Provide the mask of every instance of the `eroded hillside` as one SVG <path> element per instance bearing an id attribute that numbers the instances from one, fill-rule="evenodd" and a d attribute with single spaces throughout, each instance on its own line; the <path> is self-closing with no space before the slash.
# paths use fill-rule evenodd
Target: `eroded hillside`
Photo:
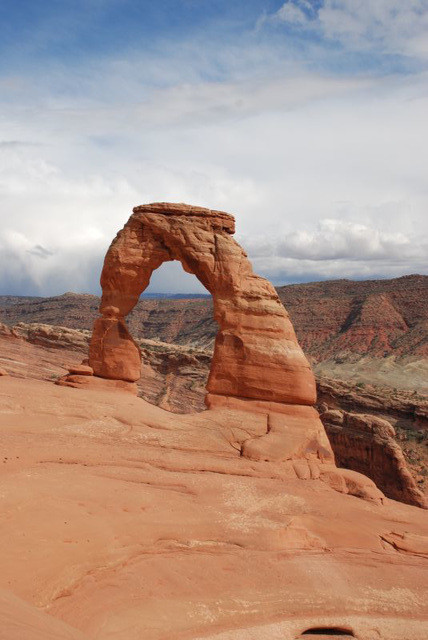
<path id="1" fill-rule="evenodd" d="M 301 345 L 314 362 L 333 360 L 337 362 L 352 360 L 367 355 L 374 358 L 401 357 L 428 358 L 428 276 L 413 275 L 390 280 L 354 281 L 342 280 L 283 286 L 277 288 L 278 294 L 289 313 Z M 174 299 L 161 298 L 157 299 L 142 299 L 127 318 L 128 326 L 135 337 L 202 347 L 211 345 L 218 328 L 212 316 L 212 302 L 207 298 Z M 49 298 L 22 299 L 0 296 L 0 321 L 11 326 L 21 322 L 36 322 L 90 330 L 97 315 L 99 300 L 98 296 L 67 293 L 61 296 Z"/>

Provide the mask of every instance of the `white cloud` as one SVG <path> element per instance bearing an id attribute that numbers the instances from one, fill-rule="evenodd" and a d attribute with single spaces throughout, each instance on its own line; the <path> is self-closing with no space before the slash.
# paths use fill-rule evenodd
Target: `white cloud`
<path id="1" fill-rule="evenodd" d="M 424 0 L 376 0 L 375 2 L 357 3 L 352 0 L 327 0 L 319 12 L 319 20 L 325 35 L 330 38 L 339 40 L 346 45 L 355 48 L 377 48 L 388 53 L 402 53 L 406 55 L 420 55 L 425 56 L 428 52 L 428 45 L 421 47 L 421 42 L 428 37 L 428 2 Z"/>
<path id="2" fill-rule="evenodd" d="M 309 21 L 305 13 L 301 8 L 301 2 L 297 3 L 287 2 L 276 12 L 274 19 L 278 21 L 285 22 L 302 25 Z"/>
<path id="3" fill-rule="evenodd" d="M 215 41 L 196 55 L 197 43 L 147 58 L 143 55 L 107 60 L 40 76 L 15 78 L 9 85 L 10 105 L 3 105 L 0 122 L 0 292 L 55 294 L 68 290 L 95 291 L 105 250 L 136 204 L 154 201 L 182 201 L 228 211 L 237 216 L 237 228 L 257 270 L 277 281 L 313 277 L 364 277 L 426 271 L 426 239 L 428 232 L 426 173 L 428 150 L 426 115 L 428 108 L 427 75 L 339 75 L 305 70 L 304 63 L 265 43 L 219 47 Z M 361 49 L 372 42 L 368 30 L 372 8 L 353 10 L 350 2 L 326 2 L 316 15 L 307 0 L 286 4 L 276 18 L 306 27 L 306 21 L 330 38 L 338 38 L 347 20 Z M 157 278 L 159 288 L 191 286 L 169 267 Z M 382 48 L 391 29 L 385 3 L 379 2 Z M 417 3 L 408 3 L 406 34 L 416 30 L 413 17 Z M 222 79 L 210 80 L 216 62 L 227 70 Z M 389 41 L 399 45 L 398 34 Z"/>
<path id="4" fill-rule="evenodd" d="M 315 230 L 300 229 L 274 239 L 263 237 L 259 238 L 242 236 L 240 240 L 248 250 L 257 269 L 265 274 L 277 284 L 305 279 L 353 277 L 362 278 L 366 277 L 387 276 L 393 277 L 411 273 L 426 272 L 426 257 L 428 250 L 428 235 L 412 236 L 399 232 L 392 232 L 359 223 L 335 219 L 322 219 Z"/>
<path id="5" fill-rule="evenodd" d="M 354 260 L 366 260 L 400 258 L 407 258 L 412 257 L 414 253 L 422 257 L 421 247 L 413 244 L 409 238 L 402 233 L 390 233 L 378 230 L 363 224 L 335 219 L 324 219 L 319 222 L 316 232 L 298 231 L 293 232 L 278 245 L 279 255 L 302 259 L 321 260 L 345 259 Z"/>
<path id="6" fill-rule="evenodd" d="M 264 23 L 297 25 L 318 33 L 324 38 L 339 42 L 346 48 L 360 51 L 369 50 L 376 50 L 383 53 L 398 54 L 426 58 L 428 54 L 428 0 L 380 0 L 361 2 L 353 0 L 325 0 L 316 12 L 307 0 L 287 0 L 278 11 L 264 18 Z"/>
<path id="7" fill-rule="evenodd" d="M 191 97 L 197 89 L 190 88 L 187 99 L 178 104 L 175 120 L 162 111 L 162 100 L 173 91 L 157 92 L 141 117 L 140 106 L 129 107 L 125 119 L 122 108 L 81 112 L 73 127 L 63 113 L 35 113 L 32 120 L 9 115 L 10 129 L 20 133 L 23 144 L 0 146 L 0 210 L 1 232 L 0 284 L 3 292 L 18 291 L 57 294 L 67 290 L 96 290 L 104 253 L 118 229 L 125 223 L 134 205 L 157 200 L 183 201 L 229 211 L 237 215 L 237 226 L 257 270 L 277 281 L 311 277 L 367 277 L 427 269 L 419 250 L 411 253 L 415 237 L 419 248 L 428 233 L 426 175 L 428 145 L 424 140 L 428 97 L 423 93 L 424 77 L 405 82 L 389 78 L 383 82 L 336 80 L 305 74 L 289 80 L 290 92 L 287 96 L 287 84 L 269 79 L 259 91 L 270 99 L 254 97 L 244 115 L 238 116 L 235 107 L 215 109 L 227 95 L 226 87 L 201 86 L 196 107 Z M 165 287 L 156 275 L 159 288 L 190 286 L 173 271 L 164 274 Z M 37 245 L 52 253 L 45 260 L 33 252 Z"/>

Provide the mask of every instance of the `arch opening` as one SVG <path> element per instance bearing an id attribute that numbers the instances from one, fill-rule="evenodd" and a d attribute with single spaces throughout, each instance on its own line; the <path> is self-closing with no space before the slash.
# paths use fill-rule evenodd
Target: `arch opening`
<path id="1" fill-rule="evenodd" d="M 148 402 L 173 413 L 182 414 L 197 413 L 205 409 L 204 401 L 206 385 L 209 373 L 215 337 L 218 330 L 218 325 L 213 317 L 212 296 L 202 286 L 194 275 L 185 273 L 178 260 L 162 264 L 153 274 L 148 288 L 126 320 L 130 332 L 141 351 L 141 378 L 137 383 L 139 396 Z M 189 295 L 184 287 L 192 291 Z M 160 274 L 155 280 L 155 274 Z"/>
<path id="2" fill-rule="evenodd" d="M 189 273 L 184 270 L 182 265 L 179 260 L 164 261 L 157 269 L 152 272 L 149 284 L 141 296 L 144 300 L 147 297 L 167 297 L 171 298 L 184 297 L 201 297 L 212 296 L 209 292 L 193 273 Z"/>

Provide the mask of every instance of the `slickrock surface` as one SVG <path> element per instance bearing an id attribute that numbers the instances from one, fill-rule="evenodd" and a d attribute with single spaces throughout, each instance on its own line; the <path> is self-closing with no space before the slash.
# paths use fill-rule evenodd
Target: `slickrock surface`
<path id="1" fill-rule="evenodd" d="M 88 640 L 88 637 L 72 627 L 37 609 L 37 608 L 12 594 L 10 591 L 4 591 L 0 589 L 0 619 L 1 623 L 0 634 L 1 640 Z"/>
<path id="2" fill-rule="evenodd" d="M 102 315 L 95 323 L 89 354 L 89 362 L 98 376 L 129 381 L 138 380 L 140 368 L 138 349 L 127 330 L 123 319 L 136 305 L 141 294 L 149 283 L 152 272 L 166 261 L 179 260 L 186 272 L 193 273 L 213 296 L 215 319 L 219 325 L 207 389 L 210 393 L 215 394 L 305 405 L 313 404 L 316 396 L 315 381 L 307 361 L 298 344 L 291 322 L 272 285 L 266 280 L 254 274 L 246 254 L 231 236 L 235 230 L 234 218 L 228 214 L 183 204 L 157 203 L 136 207 L 128 222 L 112 243 L 107 253 L 101 277 L 102 297 L 100 308 Z"/>
<path id="3" fill-rule="evenodd" d="M 83 332 L 62 327 L 55 327 L 43 325 L 18 325 L 12 329 L 0 323 L 0 367 L 10 374 L 17 377 L 44 380 L 55 380 L 67 373 L 69 366 L 80 364 L 83 356 L 87 353 L 89 339 Z"/>
<path id="4" fill-rule="evenodd" d="M 428 512 L 385 499 L 383 504 L 340 493 L 312 475 L 301 481 L 293 462 L 252 461 L 239 455 L 243 442 L 262 436 L 267 426 L 264 414 L 224 406 L 192 416 L 176 416 L 126 393 L 75 389 L 10 376 L 0 378 L 0 427 L 2 435 L 0 544 L 4 552 L 0 577 L 0 637 L 5 640 L 89 639 L 94 640 L 203 640 L 295 640 L 308 630 L 337 629 L 361 640 L 425 640 L 428 635 Z"/>

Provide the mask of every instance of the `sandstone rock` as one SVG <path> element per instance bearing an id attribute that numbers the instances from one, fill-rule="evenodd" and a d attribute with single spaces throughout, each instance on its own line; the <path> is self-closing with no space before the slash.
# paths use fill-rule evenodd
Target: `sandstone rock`
<path id="1" fill-rule="evenodd" d="M 68 368 L 70 374 L 75 375 L 81 375 L 92 376 L 94 373 L 93 368 L 86 364 L 81 363 L 83 364 L 71 366 Z"/>
<path id="2" fill-rule="evenodd" d="M 325 361 L 336 361 L 341 357 L 344 362 L 352 362 L 352 357 L 368 356 L 381 359 L 391 355 L 395 357 L 412 355 L 421 358 L 428 358 L 427 316 L 428 308 L 428 275 L 412 275 L 388 280 L 376 280 L 362 281 L 338 280 L 278 287 L 279 296 L 289 312 L 303 350 L 316 362 Z"/>
<path id="3" fill-rule="evenodd" d="M 326 629 L 363 640 L 426 640 L 428 615 L 427 512 L 384 498 L 381 508 L 373 495 L 364 502 L 349 493 L 373 486 L 356 474 L 345 474 L 313 455 L 303 460 L 252 461 L 240 455 L 244 441 L 266 437 L 266 411 L 288 417 L 291 406 L 216 396 L 212 408 L 197 415 L 174 415 L 127 393 L 111 393 L 109 387 L 118 381 L 83 375 L 80 379 L 105 385 L 102 389 L 74 389 L 31 379 L 23 380 L 10 376 L 0 384 L 0 429 L 2 440 L 0 510 L 3 515 L 0 531 L 0 546 L 4 550 L 0 580 L 0 614 L 0 637 L 10 640 L 84 639 L 115 640 L 185 640 L 289 640 L 328 637 Z M 338 474 L 343 492 L 332 490 L 328 484 L 306 474 L 314 462 L 322 473 Z M 311 407 L 291 407 L 305 414 Z M 296 478 L 295 466 L 307 479 Z"/>
<path id="4" fill-rule="evenodd" d="M 346 469 L 334 468 L 325 465 L 320 467 L 320 478 L 336 491 L 354 496 L 378 504 L 382 504 L 385 496 L 376 486 L 374 482 L 364 475 L 351 470 Z"/>
<path id="5" fill-rule="evenodd" d="M 0 368 L 0 377 L 3 376 L 7 376 L 9 375 L 7 371 L 4 369 Z"/>
<path id="6" fill-rule="evenodd" d="M 17 597 L 8 591 L 0 589 L 0 618 L 1 624 L 0 637 L 4 640 L 89 640 L 87 636 L 81 633 L 76 629 L 56 619 Z"/>
<path id="7" fill-rule="evenodd" d="M 394 531 L 382 534 L 381 538 L 393 546 L 397 550 L 419 555 L 428 558 L 428 535 L 421 535 L 413 534 L 410 532 L 397 532 Z"/>
<path id="8" fill-rule="evenodd" d="M 16 336 L 15 332 L 8 326 L 2 323 L 0 323 L 0 336 L 3 338 L 15 338 Z"/>
<path id="9" fill-rule="evenodd" d="M 388 421 L 398 422 L 409 427 L 419 427 L 428 429 L 428 397 L 424 395 L 418 395 L 401 390 L 396 390 L 386 387 L 362 386 L 353 382 L 323 377 L 317 379 L 318 402 L 321 411 L 321 406 L 333 409 L 344 410 L 348 412 L 373 415 L 377 415 L 381 418 L 387 416 Z"/>
<path id="10" fill-rule="evenodd" d="M 396 434 L 394 429 L 388 421 L 372 415 L 347 413 L 346 416 L 346 424 L 351 429 L 355 429 L 361 432 L 366 432 L 372 434 L 374 433 L 381 438 L 394 438 Z"/>
<path id="11" fill-rule="evenodd" d="M 227 420 L 227 415 L 241 415 L 242 422 L 250 422 L 253 416 L 258 416 L 261 426 L 261 430 L 251 437 L 244 439 L 240 445 L 241 456 L 250 460 L 283 462 L 295 460 L 316 461 L 323 463 L 334 463 L 334 456 L 329 442 L 317 412 L 313 407 L 239 398 L 214 394 L 208 394 L 206 398 L 207 407 L 212 411 L 223 411 L 223 419 Z M 311 473 L 308 467 L 307 475 L 311 478 Z"/>
<path id="12" fill-rule="evenodd" d="M 123 356 L 116 358 L 113 354 L 117 341 L 116 337 L 105 345 L 105 322 L 123 323 L 121 319 L 131 311 L 149 282 L 152 272 L 165 261 L 179 260 L 185 270 L 195 275 L 214 297 L 214 316 L 219 325 L 208 387 L 209 393 L 296 404 L 311 405 L 315 400 L 315 382 L 308 363 L 299 346 L 290 320 L 273 287 L 268 281 L 254 274 L 246 254 L 230 235 L 234 232 L 234 218 L 228 214 L 182 204 L 157 203 L 137 207 L 126 225 L 113 242 L 106 256 L 101 279 L 103 294 L 100 310 L 105 318 L 96 323 L 90 354 L 90 363 L 96 375 L 112 378 L 135 380 L 137 360 L 133 346 L 128 348 L 125 343 L 132 344 L 129 335 L 123 331 Z"/>
<path id="13" fill-rule="evenodd" d="M 378 504 L 382 504 L 385 497 L 384 495 L 370 478 L 353 470 L 343 469 L 338 469 L 345 481 L 348 493 L 353 496 L 377 503 Z"/>
<path id="14" fill-rule="evenodd" d="M 327 422 L 328 424 L 337 425 L 343 425 L 344 415 L 343 411 L 337 410 L 329 410 L 327 406 L 327 409 L 323 411 L 320 411 L 320 416 L 323 416 L 323 422 Z"/>
<path id="15" fill-rule="evenodd" d="M 88 331 L 80 331 L 66 327 L 37 323 L 19 323 L 12 328 L 14 335 L 27 341 L 33 344 L 53 349 L 64 349 L 71 348 L 75 351 L 87 352 L 90 335 Z"/>
<path id="16" fill-rule="evenodd" d="M 416 506 L 427 508 L 428 504 L 425 496 L 418 488 L 416 483 L 409 471 L 402 450 L 394 438 L 395 430 L 389 422 L 376 416 L 364 414 L 357 414 L 336 410 L 327 410 L 320 415 L 334 450 L 338 466 L 360 472 L 371 478 L 382 491 L 389 497 Z"/>
<path id="17" fill-rule="evenodd" d="M 288 311 L 304 352 L 316 363 L 325 362 L 332 366 L 341 358 L 346 365 L 363 356 L 367 365 L 361 378 L 367 383 L 372 361 L 393 365 L 400 358 L 426 359 L 428 355 L 428 276 L 413 275 L 394 279 L 360 281 L 340 280 L 282 286 L 277 288 L 280 299 Z M 128 321 L 133 336 L 183 344 L 196 340 L 205 346 L 215 339 L 216 327 L 212 319 L 212 301 L 199 300 L 189 309 L 189 301 L 175 300 L 146 300 L 139 302 Z M 77 329 L 92 329 L 100 301 L 96 296 L 68 294 L 62 296 L 33 300 L 18 297 L 12 305 L 0 295 L 0 321 L 12 326 L 22 321 L 68 326 Z M 391 371 L 387 370 L 384 380 L 393 387 L 402 388 L 413 378 L 411 367 L 406 367 L 395 382 L 389 381 Z M 197 328 L 192 327 L 195 313 L 200 323 Z M 167 323 L 162 322 L 168 313 Z M 328 376 L 328 369 L 323 375 Z"/>
<path id="18" fill-rule="evenodd" d="M 315 402 L 315 382 L 308 363 L 299 346 L 291 323 L 272 285 L 254 274 L 246 254 L 231 237 L 234 232 L 234 219 L 226 213 L 177 204 L 158 203 L 136 207 L 132 216 L 113 242 L 106 256 L 101 279 L 103 294 L 100 309 L 102 316 L 95 322 L 89 355 L 89 363 L 97 377 L 135 382 L 140 376 L 140 354 L 125 325 L 124 318 L 134 307 L 149 282 L 152 272 L 165 261 L 179 260 L 185 270 L 195 274 L 213 296 L 215 318 L 219 326 L 208 384 L 207 406 L 211 408 L 219 403 L 234 411 L 264 412 L 267 432 L 256 438 L 249 437 L 241 446 L 242 457 L 257 461 L 274 461 L 305 460 L 303 464 L 296 464 L 294 470 L 300 479 L 324 477 L 316 465 L 334 462 L 331 448 L 316 412 L 306 406 Z M 360 481 L 351 481 L 345 473 L 347 490 L 368 499 L 374 499 L 374 491 L 363 489 Z M 312 460 L 313 470 L 308 467 L 308 460 Z"/>
<path id="19" fill-rule="evenodd" d="M 15 335 L 13 330 L 6 333 L 0 332 L 0 366 L 6 369 L 10 376 L 21 378 L 28 378 L 53 381 L 67 373 L 69 365 L 77 365 L 82 359 L 82 350 L 88 351 L 88 340 L 83 332 L 75 331 L 76 341 L 63 342 L 59 339 L 56 347 L 47 347 L 46 344 L 30 342 L 29 338 L 34 335 L 33 330 L 34 324 L 26 332 L 21 324 L 19 328 L 20 336 Z M 51 327 L 54 333 L 60 336 L 61 328 Z"/>
<path id="20" fill-rule="evenodd" d="M 133 395 L 137 395 L 138 389 L 135 383 L 129 382 L 124 380 L 106 379 L 99 377 L 90 375 L 86 374 L 69 374 L 55 381 L 55 384 L 61 386 L 65 386 L 83 389 L 105 390 L 112 391 L 124 391 L 132 394 Z"/>
<path id="21" fill-rule="evenodd" d="M 141 341 L 144 357 L 143 378 L 139 383 L 139 393 L 151 402 L 171 411 L 185 413 L 201 411 L 203 407 L 204 387 L 211 358 L 208 353 L 194 351 L 190 353 L 183 347 L 150 341 Z M 0 353 L 8 363 L 9 373 L 14 376 L 50 380 L 55 379 L 53 375 L 63 376 L 66 372 L 63 362 L 73 362 L 74 356 L 77 370 L 80 366 L 82 345 L 87 343 L 84 332 L 73 331 L 76 335 L 75 348 L 72 340 L 63 341 L 60 336 L 64 333 L 61 328 L 52 328 L 54 334 L 58 335 L 57 347 L 47 350 L 40 345 L 35 345 L 26 341 L 26 336 L 39 335 L 34 324 L 27 330 L 21 325 L 20 330 L 22 339 L 13 338 L 10 328 L 4 335 L 0 335 Z M 364 447 L 359 439 L 354 448 L 352 440 L 347 436 L 344 440 L 330 433 L 333 446 L 337 448 L 336 453 L 338 463 L 347 465 L 370 476 L 372 472 L 367 462 L 367 452 L 377 446 L 377 454 L 369 453 L 375 458 L 376 475 L 371 476 L 387 494 L 397 500 L 406 500 L 407 489 L 403 490 L 408 484 L 407 477 L 412 482 L 407 463 L 400 451 L 399 455 L 403 465 L 400 473 L 389 468 L 390 450 L 383 442 L 376 443 L 371 441 L 370 433 L 366 432 L 367 442 Z M 423 494 L 413 480 L 413 486 L 416 490 L 416 503 L 412 500 L 411 504 L 424 505 Z M 337 416 L 338 422 L 343 422 L 343 412 L 330 410 L 328 422 L 332 424 L 333 416 Z M 88 384 L 78 383 L 72 379 L 69 385 L 79 388 L 89 388 Z M 217 405 L 221 402 L 230 404 L 232 399 L 213 396 L 217 401 Z M 420 474 L 414 478 L 421 484 L 426 478 Z M 240 444 L 238 447 L 251 450 L 250 441 L 244 446 Z M 124 383 L 123 388 L 129 384 L 132 393 L 136 393 L 135 388 L 129 383 Z M 267 421 L 261 435 L 267 436 Z M 283 445 L 274 455 L 278 457 L 280 451 L 285 449 Z M 387 481 L 382 480 L 382 473 L 387 473 Z M 311 472 L 311 479 L 316 472 L 315 465 Z M 303 475 L 309 475 L 307 464 Z M 353 455 L 358 460 L 354 464 Z M 353 429 L 354 436 L 359 432 Z M 275 413 L 281 405 L 277 404 Z M 342 460 L 343 452 L 347 456 Z M 324 412 L 329 408 L 325 405 Z M 112 384 L 112 389 L 117 386 Z"/>
<path id="22" fill-rule="evenodd" d="M 129 333 L 123 319 L 115 314 L 114 307 L 107 307 L 107 315 L 95 321 L 89 353 L 89 362 L 95 375 L 105 378 L 122 380 L 130 382 L 134 382 L 140 378 L 141 372 L 141 356 L 139 348 Z"/>
<path id="23" fill-rule="evenodd" d="M 266 435 L 245 441 L 242 447 L 242 456 L 253 460 L 280 461 L 300 459 L 307 460 L 314 459 L 323 462 L 334 460 L 330 444 L 316 412 L 313 408 L 295 405 L 285 405 L 276 411 L 273 402 L 266 412 Z M 296 474 L 303 479 L 312 475 L 306 465 L 307 471 L 303 472 L 304 478 L 300 474 Z M 252 403 L 248 402 L 245 410 L 258 410 L 251 407 Z"/>

